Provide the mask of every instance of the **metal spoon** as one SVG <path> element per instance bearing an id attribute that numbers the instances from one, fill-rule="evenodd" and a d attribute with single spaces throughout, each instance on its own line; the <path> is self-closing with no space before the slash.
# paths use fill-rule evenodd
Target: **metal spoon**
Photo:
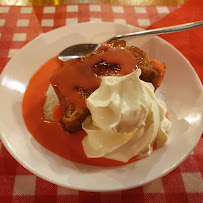
<path id="1" fill-rule="evenodd" d="M 123 38 L 134 37 L 142 36 L 147 35 L 162 34 L 176 32 L 194 28 L 201 26 L 203 26 L 203 21 L 197 21 L 199 22 L 195 22 L 184 24 L 173 26 L 160 28 L 148 30 L 139 31 L 134 33 L 131 33 L 120 35 L 115 36 L 109 39 L 102 43 L 98 44 L 79 44 L 71 46 L 62 51 L 59 55 L 58 58 L 63 61 L 67 61 L 71 59 L 84 57 L 85 56 L 93 52 L 99 47 L 104 44 L 111 42 L 111 41 Z"/>

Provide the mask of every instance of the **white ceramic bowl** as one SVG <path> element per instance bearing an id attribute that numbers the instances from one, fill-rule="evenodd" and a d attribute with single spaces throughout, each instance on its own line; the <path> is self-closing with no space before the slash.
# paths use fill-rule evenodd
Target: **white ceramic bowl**
<path id="1" fill-rule="evenodd" d="M 126 189 L 141 186 L 151 181 L 167 174 L 179 165 L 182 161 L 186 159 L 196 145 L 201 135 L 203 124 L 202 105 L 203 101 L 202 86 L 198 77 L 193 68 L 184 56 L 168 43 L 160 38 L 153 36 L 148 36 L 130 39 L 126 40 L 128 45 L 135 45 L 147 52 L 149 58 L 154 58 L 165 63 L 167 67 L 167 71 L 161 87 L 157 93 L 167 104 L 169 117 L 172 127 L 168 135 L 168 141 L 165 146 L 157 150 L 149 157 L 134 163 L 125 166 L 117 167 L 102 167 L 90 166 L 71 162 L 60 157 L 49 151 L 36 142 L 25 126 L 22 114 L 22 99 L 30 78 L 41 65 L 67 47 L 71 45 L 82 43 L 96 43 L 105 41 L 106 39 L 115 35 L 140 30 L 137 28 L 130 26 L 112 23 L 83 23 L 60 28 L 47 33 L 35 39 L 19 51 L 17 55 L 10 60 L 0 77 L 0 93 L 1 97 L 0 114 L 0 129 L 1 139 L 6 148 L 17 161 L 30 171 L 40 177 L 48 181 L 62 186 L 80 190 L 91 191 L 113 191 Z"/>

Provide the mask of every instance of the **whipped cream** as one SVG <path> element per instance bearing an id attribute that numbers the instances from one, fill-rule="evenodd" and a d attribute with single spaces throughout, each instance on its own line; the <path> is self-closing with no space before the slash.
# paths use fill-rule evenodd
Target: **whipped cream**
<path id="1" fill-rule="evenodd" d="M 165 103 L 154 95 L 154 88 L 152 84 L 140 80 L 141 70 L 137 68 L 137 70 L 128 75 L 122 77 L 108 76 L 102 78 L 102 82 L 99 88 L 90 95 L 87 100 L 87 106 L 91 114 L 83 123 L 82 126 L 87 133 L 82 142 L 85 153 L 90 158 L 96 158 L 103 157 L 124 162 L 126 162 L 133 157 L 137 155 L 147 156 L 150 155 L 153 150 L 153 145 L 156 140 L 157 147 L 163 146 L 167 141 L 167 137 L 166 133 L 170 128 L 170 123 L 165 116 L 167 111 Z"/>

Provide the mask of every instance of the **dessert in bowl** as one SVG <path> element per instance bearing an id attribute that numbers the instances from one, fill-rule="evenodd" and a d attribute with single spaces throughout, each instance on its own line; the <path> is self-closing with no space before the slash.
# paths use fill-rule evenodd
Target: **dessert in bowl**
<path id="1" fill-rule="evenodd" d="M 100 166 L 118 166 L 133 162 L 136 160 L 150 155 L 154 148 L 163 146 L 167 140 L 166 132 L 170 129 L 170 123 L 165 116 L 167 111 L 165 103 L 156 97 L 154 92 L 160 85 L 165 73 L 166 68 L 164 64 L 158 61 L 149 59 L 144 51 L 134 46 L 126 46 L 125 41 L 114 41 L 100 47 L 93 53 L 83 58 L 74 59 L 62 64 L 56 56 L 43 65 L 34 75 L 31 79 L 24 96 L 23 103 L 23 114 L 26 125 L 29 131 L 40 144 L 55 153 L 69 160 L 81 163 Z"/>
<path id="2" fill-rule="evenodd" d="M 132 26 L 128 26 L 114 23 L 81 23 L 75 25 L 59 28 L 45 34 L 35 39 L 18 52 L 16 56 L 12 58 L 3 71 L 1 75 L 1 80 L 0 93 L 5 96 L 1 98 L 0 117 L 1 140 L 7 149 L 16 160 L 34 174 L 52 183 L 62 186 L 80 190 L 93 191 L 112 191 L 126 189 L 141 186 L 147 183 L 165 175 L 178 166 L 189 155 L 196 145 L 201 135 L 203 123 L 202 116 L 202 86 L 199 79 L 191 65 L 184 56 L 168 43 L 160 38 L 155 36 L 147 37 L 148 36 L 126 40 L 128 46 L 137 46 L 146 52 L 149 58 L 164 62 L 167 68 L 164 78 L 161 85 L 154 93 L 167 104 L 168 116 L 172 126 L 168 134 L 168 139 L 166 144 L 153 152 L 150 156 L 135 162 L 129 164 L 125 164 L 118 167 L 109 167 L 95 166 L 88 164 L 83 164 L 65 159 L 42 146 L 30 133 L 27 129 L 22 114 L 22 104 L 25 91 L 31 79 L 38 69 L 50 59 L 55 56 L 68 46 L 85 42 L 90 43 L 97 43 L 118 34 L 133 32 L 140 30 Z M 49 68 L 50 72 L 47 77 L 43 77 L 42 82 L 36 86 L 37 91 L 42 85 L 46 86 L 43 92 L 43 104 L 47 98 L 44 95 L 49 87 L 50 79 L 50 75 L 54 71 Z M 89 160 L 97 160 L 101 163 L 101 158 L 90 158 Z M 61 67 L 62 62 L 58 61 L 55 66 Z M 46 140 L 50 141 L 54 137 L 49 136 Z M 80 136 L 74 136 L 75 142 Z M 60 148 L 64 147 L 56 144 L 55 147 Z M 83 150 L 83 145 L 76 151 Z M 82 32 L 87 28 L 90 32 Z M 42 106 L 42 116 L 44 115 Z M 62 139 L 62 135 L 57 137 Z M 63 132 L 67 133 L 60 127 Z"/>

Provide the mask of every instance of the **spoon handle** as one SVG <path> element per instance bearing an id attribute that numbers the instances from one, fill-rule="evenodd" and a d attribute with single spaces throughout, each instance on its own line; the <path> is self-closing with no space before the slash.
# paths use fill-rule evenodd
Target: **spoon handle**
<path id="1" fill-rule="evenodd" d="M 176 32 L 189 29 L 195 28 L 201 26 L 203 26 L 203 21 L 198 21 L 196 22 L 189 23 L 173 26 L 172 26 L 161 28 L 154 29 L 148 30 L 139 31 L 134 33 L 130 33 L 121 35 L 117 35 L 117 36 L 111 38 L 104 43 L 106 43 L 110 42 L 110 41 L 119 39 L 123 38 L 134 37 L 148 35 L 160 34 Z"/>

